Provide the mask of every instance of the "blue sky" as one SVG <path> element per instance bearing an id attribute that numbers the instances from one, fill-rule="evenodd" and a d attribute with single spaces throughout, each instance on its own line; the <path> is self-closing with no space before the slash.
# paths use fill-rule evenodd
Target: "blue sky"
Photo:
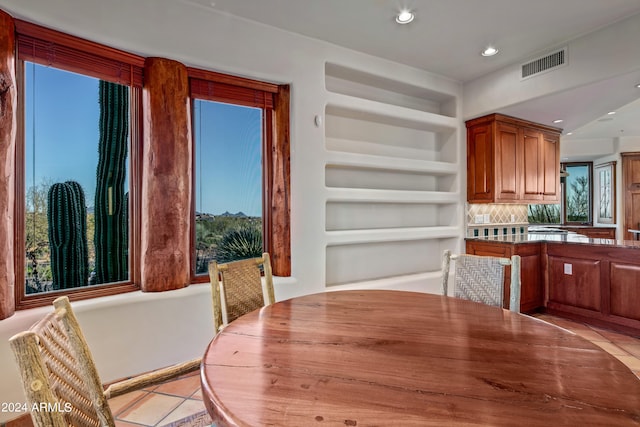
<path id="1" fill-rule="evenodd" d="M 95 176 L 97 164 L 98 130 L 99 111 L 98 106 L 98 79 L 84 77 L 80 78 L 75 74 L 27 63 L 25 72 L 26 76 L 26 128 L 25 139 L 26 143 L 25 160 L 27 164 L 25 177 L 27 189 L 34 185 L 34 170 L 36 184 L 40 184 L 43 180 L 53 183 L 74 180 L 79 182 L 83 187 L 87 204 L 92 207 L 95 190 Z M 34 75 L 36 96 L 34 103 Z"/>
<path id="2" fill-rule="evenodd" d="M 194 131 L 196 142 L 195 150 L 196 160 L 196 208 L 198 212 L 218 214 L 228 211 L 234 213 L 241 211 L 250 216 L 262 216 L 261 140 L 262 130 L 262 115 L 260 109 L 206 101 L 197 100 L 194 110 Z"/>
<path id="3" fill-rule="evenodd" d="M 568 177 L 566 177 L 567 190 L 570 191 L 572 185 L 577 183 L 579 178 L 587 178 L 589 169 L 587 165 L 573 166 L 569 165 L 568 170 L 570 173 Z"/>
<path id="4" fill-rule="evenodd" d="M 27 63 L 25 72 L 27 81 L 26 97 L 26 189 L 46 181 L 51 183 L 75 180 L 83 186 L 88 207 L 94 206 L 95 178 L 98 156 L 98 124 L 99 116 L 98 93 L 99 80 L 47 67 Z M 203 213 L 220 214 L 226 211 L 233 213 L 241 211 L 250 216 L 262 216 L 261 144 L 262 122 L 260 109 L 197 100 L 194 112 L 194 133 L 196 140 L 196 210 Z"/>

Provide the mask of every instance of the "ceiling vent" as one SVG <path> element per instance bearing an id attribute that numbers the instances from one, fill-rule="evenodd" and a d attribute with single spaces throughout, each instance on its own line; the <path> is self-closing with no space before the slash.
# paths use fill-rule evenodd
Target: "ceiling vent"
<path id="1" fill-rule="evenodd" d="M 521 79 L 526 79 L 555 69 L 566 65 L 567 61 L 567 47 L 533 60 L 521 65 L 521 73 L 522 71 Z"/>

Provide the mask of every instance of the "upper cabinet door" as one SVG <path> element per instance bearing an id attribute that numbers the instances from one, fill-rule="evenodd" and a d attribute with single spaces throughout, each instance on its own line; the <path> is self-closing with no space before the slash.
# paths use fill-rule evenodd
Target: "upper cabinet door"
<path id="1" fill-rule="evenodd" d="M 494 165 L 494 153 L 493 128 L 491 124 L 484 124 L 468 129 L 467 136 L 467 198 L 480 203 L 485 202 L 492 202 L 494 199 L 495 186 Z"/>
<path id="2" fill-rule="evenodd" d="M 520 179 L 520 175 L 518 172 L 520 168 L 521 146 L 521 137 L 519 129 L 515 126 L 507 123 L 496 122 L 496 127 L 495 149 L 496 167 L 496 201 L 514 202 L 521 198 Z"/>
<path id="3" fill-rule="evenodd" d="M 544 188 L 544 169 L 543 146 L 543 138 L 540 132 L 526 127 L 523 131 L 523 138 L 522 142 L 523 146 L 523 198 L 527 200 L 534 201 L 542 200 L 542 195 Z"/>
<path id="4" fill-rule="evenodd" d="M 559 173 L 560 168 L 559 149 L 559 135 L 540 131 L 533 129 L 525 128 L 523 131 L 523 199 L 529 202 L 559 202 L 559 190 L 560 186 Z"/>
<path id="5" fill-rule="evenodd" d="M 473 203 L 559 203 L 559 141 L 560 129 L 498 114 L 493 114 L 467 121 L 467 201 Z"/>
<path id="6" fill-rule="evenodd" d="M 558 134 L 543 133 L 543 144 L 542 148 L 544 164 L 542 169 L 544 181 L 542 191 L 543 201 L 560 203 L 560 139 Z"/>

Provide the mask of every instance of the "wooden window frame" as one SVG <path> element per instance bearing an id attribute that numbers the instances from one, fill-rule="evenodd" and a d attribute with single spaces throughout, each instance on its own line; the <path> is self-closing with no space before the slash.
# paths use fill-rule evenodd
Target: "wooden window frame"
<path id="1" fill-rule="evenodd" d="M 263 248 L 271 254 L 273 274 L 277 276 L 291 276 L 290 253 L 290 202 L 289 179 L 290 167 L 289 144 L 289 85 L 280 85 L 194 68 L 188 68 L 191 102 L 192 109 L 194 99 L 198 99 L 261 108 L 263 121 L 262 144 L 263 162 L 262 166 L 263 200 L 262 212 L 263 232 Z M 196 275 L 195 224 L 195 195 L 192 199 L 191 228 L 191 283 L 201 283 L 209 281 L 208 273 Z M 192 167 L 195 171 L 196 150 L 192 150 Z M 196 177 L 193 173 L 193 187 L 195 193 L 195 183 Z M 195 145 L 195 131 L 191 143 Z"/>
<path id="2" fill-rule="evenodd" d="M 144 58 L 100 44 L 24 21 L 15 20 L 17 53 L 16 74 L 18 85 L 18 107 L 15 186 L 16 210 L 14 219 L 15 235 L 14 241 L 16 282 L 15 291 L 16 310 L 31 308 L 50 304 L 55 298 L 63 294 L 68 295 L 71 300 L 78 300 L 111 295 L 139 290 L 139 265 L 135 260 L 139 259 L 140 213 L 140 155 L 142 147 L 142 85 Z M 25 202 L 25 183 L 24 179 L 25 163 L 25 136 L 24 61 L 27 61 L 129 86 L 130 90 L 130 180 L 129 269 L 129 281 L 27 295 L 25 291 Z"/>
<path id="3" fill-rule="evenodd" d="M 589 169 L 587 174 L 589 182 L 588 197 L 589 195 L 588 212 L 588 219 L 586 222 L 574 221 L 567 221 L 567 185 L 566 181 L 561 184 L 562 185 L 561 216 L 562 225 L 593 225 L 593 201 L 594 191 L 593 184 L 594 186 L 593 177 L 593 162 L 587 161 L 582 162 L 565 162 L 561 163 L 561 168 L 566 170 L 566 167 L 585 166 Z"/>
<path id="4" fill-rule="evenodd" d="M 21 310 L 50 304 L 59 295 L 64 294 L 75 300 L 87 299 L 140 290 L 141 277 L 139 257 L 140 253 L 143 134 L 142 90 L 145 58 L 101 44 L 24 21 L 15 19 L 17 57 L 16 66 L 18 105 L 17 112 L 15 190 L 16 203 L 14 219 L 15 275 L 15 309 Z M 25 194 L 24 69 L 24 60 L 126 85 L 131 88 L 130 147 L 130 194 L 129 281 L 29 295 L 25 294 L 25 266 L 24 257 L 25 235 Z M 188 67 L 189 78 L 204 80 L 207 84 L 214 83 L 214 90 L 205 98 L 226 102 L 233 98 L 233 103 L 252 106 L 260 102 L 269 107 L 264 110 L 264 146 L 265 160 L 263 166 L 263 231 L 265 248 L 271 255 L 274 276 L 291 276 L 290 217 L 290 90 L 289 85 L 279 85 Z M 196 276 L 193 262 L 191 284 L 208 280 L 207 276 Z M 191 245 L 195 257 L 195 233 L 191 234 Z M 195 215 L 192 214 L 192 227 L 195 227 Z M 191 206 L 195 214 L 195 202 Z"/>

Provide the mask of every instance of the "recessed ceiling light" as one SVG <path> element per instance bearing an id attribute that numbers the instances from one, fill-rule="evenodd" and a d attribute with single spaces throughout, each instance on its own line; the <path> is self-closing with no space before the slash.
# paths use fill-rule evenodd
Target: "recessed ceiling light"
<path id="1" fill-rule="evenodd" d="M 561 123 L 564 121 L 561 119 L 557 119 L 552 121 L 554 122 L 552 123 Z"/>
<path id="2" fill-rule="evenodd" d="M 635 85 L 636 88 L 640 88 L 640 83 L 638 84 Z"/>
<path id="3" fill-rule="evenodd" d="M 611 115 L 613 115 L 617 113 L 615 111 L 611 111 L 606 114 Z"/>
<path id="4" fill-rule="evenodd" d="M 495 55 L 499 52 L 498 49 L 492 46 L 488 46 L 481 52 L 482 56 L 491 56 Z"/>
<path id="5" fill-rule="evenodd" d="M 413 21 L 415 17 L 414 13 L 408 10 L 402 10 L 396 17 L 396 22 L 400 24 L 407 24 Z"/>
<path id="6" fill-rule="evenodd" d="M 569 132 L 565 135 L 569 136 L 573 134 L 573 132 Z"/>

